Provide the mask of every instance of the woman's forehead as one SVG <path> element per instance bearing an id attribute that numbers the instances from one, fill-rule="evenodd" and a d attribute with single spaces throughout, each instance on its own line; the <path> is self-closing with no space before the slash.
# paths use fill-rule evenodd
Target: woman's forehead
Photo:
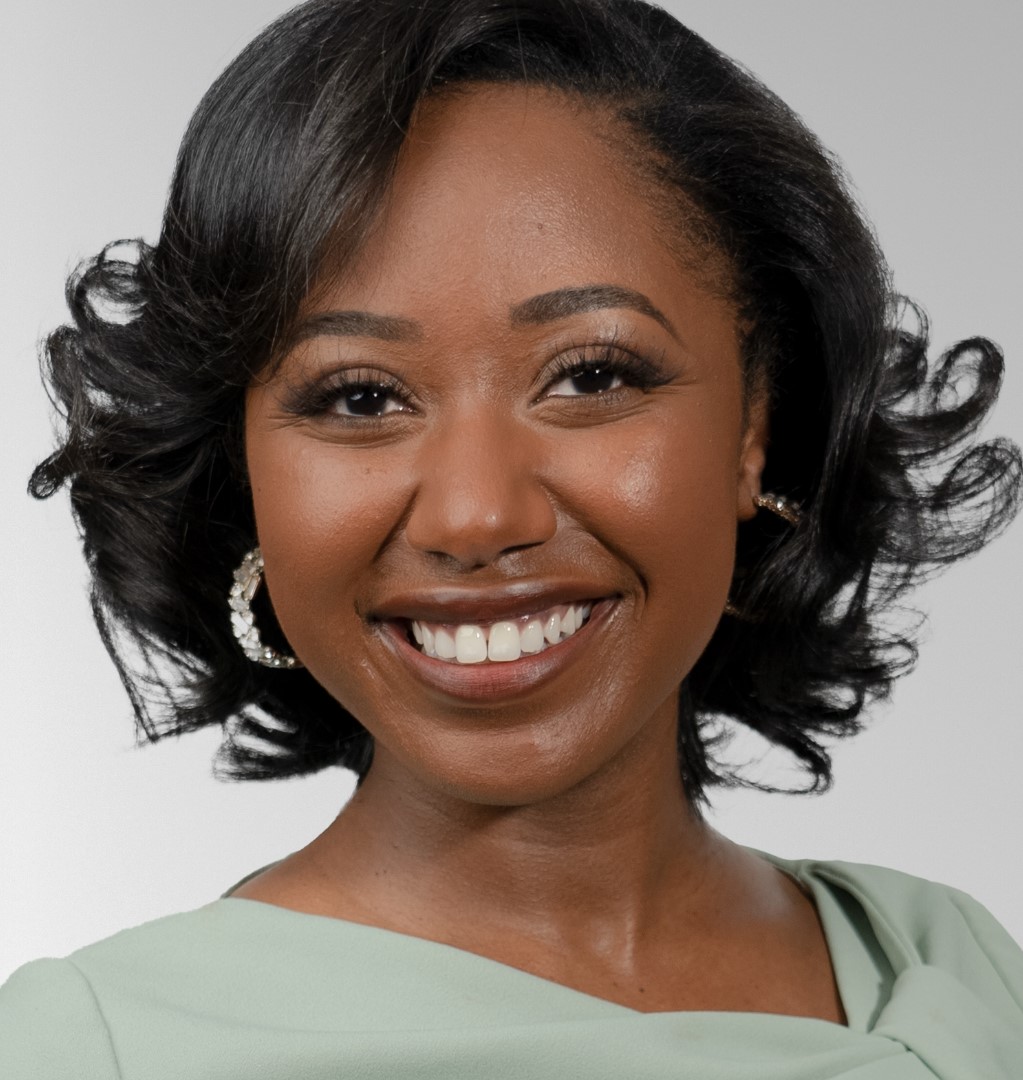
<path id="1" fill-rule="evenodd" d="M 643 294 L 660 309 L 678 289 L 705 287 L 701 251 L 678 252 L 685 223 L 670 237 L 659 202 L 623 152 L 606 134 L 615 121 L 559 93 L 532 86 L 488 86 L 424 100 L 397 161 L 393 180 L 363 245 L 342 272 L 329 275 L 330 306 L 345 296 L 345 306 L 392 313 L 432 310 L 439 296 L 457 297 L 466 309 L 488 308 L 508 312 L 529 298 L 570 287 L 609 283 Z M 305 309 L 320 307 L 324 289 L 315 291 Z"/>

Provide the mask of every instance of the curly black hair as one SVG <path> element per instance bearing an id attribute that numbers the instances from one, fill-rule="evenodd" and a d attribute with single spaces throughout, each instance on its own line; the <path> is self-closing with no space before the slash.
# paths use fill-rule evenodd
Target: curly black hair
<path id="1" fill-rule="evenodd" d="M 66 290 L 73 321 L 48 336 L 45 371 L 64 424 L 59 448 L 33 473 L 29 490 L 43 498 L 68 483 L 92 578 L 93 610 L 145 736 L 152 740 L 212 724 L 225 726 L 218 771 L 237 778 L 277 778 L 341 764 L 364 777 L 372 761 L 372 737 L 306 673 L 274 671 L 246 661 L 232 635 L 225 598 L 233 571 L 256 538 L 241 436 L 244 389 L 281 353 L 302 300 L 327 264 L 338 266 L 357 251 L 390 179 L 415 108 L 425 95 L 484 83 L 529 83 L 570 95 L 613 118 L 660 195 L 686 209 L 678 226 L 725 260 L 741 316 L 747 385 L 770 385 L 772 439 L 764 486 L 801 503 L 805 514 L 795 528 L 765 513 L 740 527 L 732 601 L 740 617 L 726 616 L 681 691 L 678 759 L 689 798 L 697 806 L 708 785 L 742 781 L 715 758 L 717 724 L 731 717 L 792 752 L 809 773 L 806 790 L 823 790 L 832 780 L 827 741 L 859 731 L 865 704 L 883 696 L 916 659 L 914 635 L 888 618 L 909 589 L 935 570 L 978 549 L 1009 522 L 1020 505 L 1023 462 L 1013 443 L 973 439 L 998 392 L 1004 364 L 995 344 L 972 337 L 929 363 L 926 321 L 919 309 L 894 294 L 884 261 L 835 161 L 792 111 L 756 79 L 662 10 L 634 0 L 310 0 L 272 24 L 227 68 L 201 101 L 182 143 L 158 243 L 110 246 L 73 273 Z"/>

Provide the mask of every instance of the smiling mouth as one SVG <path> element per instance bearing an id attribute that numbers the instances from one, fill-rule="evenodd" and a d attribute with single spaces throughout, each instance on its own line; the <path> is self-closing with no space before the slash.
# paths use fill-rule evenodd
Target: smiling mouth
<path id="1" fill-rule="evenodd" d="M 573 636 L 588 620 L 593 608 L 593 602 L 556 605 L 539 612 L 489 623 L 448 624 L 411 620 L 407 623 L 410 642 L 428 657 L 452 664 L 472 665 L 514 662 L 525 656 L 538 655 Z"/>

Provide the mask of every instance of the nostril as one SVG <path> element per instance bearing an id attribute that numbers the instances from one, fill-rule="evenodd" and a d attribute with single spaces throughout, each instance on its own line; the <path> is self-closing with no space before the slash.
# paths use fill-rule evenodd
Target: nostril
<path id="1" fill-rule="evenodd" d="M 404 538 L 415 549 L 449 561 L 460 570 L 473 570 L 488 566 L 502 556 L 537 546 L 552 538 L 557 529 L 557 516 L 551 495 L 529 467 L 505 460 L 500 469 L 485 466 L 486 452 L 470 452 L 463 441 L 442 458 L 431 462 L 418 484 L 404 524 Z"/>

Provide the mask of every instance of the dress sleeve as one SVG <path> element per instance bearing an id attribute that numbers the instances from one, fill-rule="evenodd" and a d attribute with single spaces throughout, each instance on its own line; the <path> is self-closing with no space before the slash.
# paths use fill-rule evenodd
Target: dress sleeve
<path id="1" fill-rule="evenodd" d="M 7 1080 L 120 1080 L 121 1076 L 107 1025 L 89 983 L 72 962 L 65 960 L 45 959 L 32 962 L 17 970 L 0 989 L 0 1076 Z"/>

